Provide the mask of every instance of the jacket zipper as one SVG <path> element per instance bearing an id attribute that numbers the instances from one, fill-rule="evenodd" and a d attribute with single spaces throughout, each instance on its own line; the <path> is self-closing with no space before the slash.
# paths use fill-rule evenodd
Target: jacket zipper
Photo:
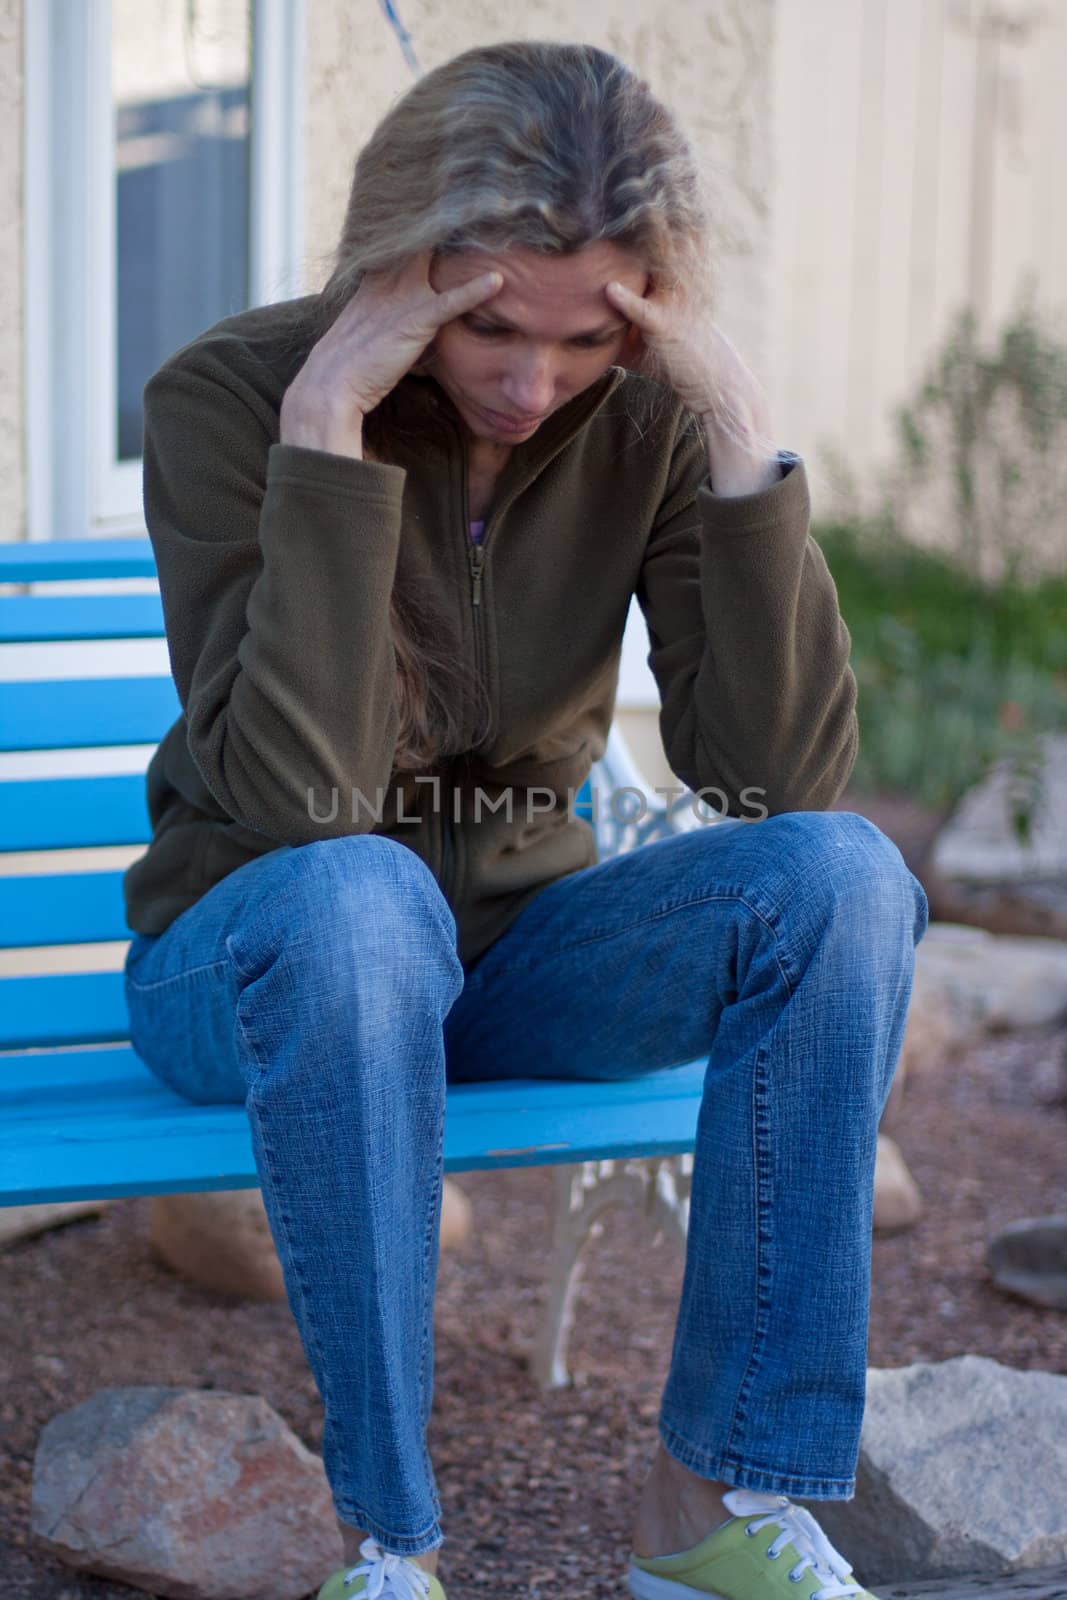
<path id="1" fill-rule="evenodd" d="M 483 528 L 482 541 L 477 544 L 470 535 L 469 492 L 467 469 L 467 448 L 464 440 L 462 505 L 464 538 L 467 546 L 468 564 L 471 577 L 471 593 L 472 615 L 475 649 L 475 669 L 480 679 L 483 673 L 483 652 L 481 635 L 482 573 L 485 557 L 485 545 L 489 533 L 488 518 Z"/>
<path id="2" fill-rule="evenodd" d="M 496 517 L 493 513 L 486 519 L 481 542 L 477 543 L 471 538 L 468 472 L 468 449 L 465 436 L 457 429 L 452 428 L 460 443 L 462 459 L 461 466 L 462 532 L 467 554 L 469 572 L 475 656 L 475 671 L 489 693 L 489 685 L 485 681 L 485 653 L 482 635 L 482 577 L 488 539 Z M 451 902 L 454 896 L 455 847 L 449 797 L 442 810 L 442 853 L 441 882 L 442 894 Z"/>
<path id="3" fill-rule="evenodd" d="M 484 548 L 470 539 L 468 531 L 469 544 L 468 561 L 471 577 L 471 595 L 475 649 L 475 669 L 478 679 L 484 681 L 483 653 L 481 636 L 482 596 L 482 572 L 485 556 Z M 483 544 L 485 536 L 483 529 Z"/>
<path id="4" fill-rule="evenodd" d="M 481 636 L 482 572 L 485 555 L 483 546 L 489 527 L 483 528 L 483 542 L 481 546 L 471 539 L 470 531 L 467 445 L 461 434 L 462 460 L 462 502 L 463 534 L 468 554 L 468 564 L 471 577 L 471 598 L 475 652 L 475 670 L 480 679 L 483 673 L 484 655 Z M 441 892 L 451 905 L 455 899 L 456 852 L 451 811 L 452 797 L 450 791 L 442 796 L 441 831 L 442 858 L 441 863 Z"/>
<path id="5" fill-rule="evenodd" d="M 484 662 L 485 654 L 482 636 L 482 577 L 487 545 L 492 529 L 503 508 L 499 504 L 486 520 L 480 545 L 474 542 L 470 535 L 468 472 L 468 449 L 466 437 L 450 418 L 449 423 L 454 436 L 459 440 L 461 453 L 463 537 L 466 549 L 470 576 L 472 616 L 475 648 L 475 669 L 485 684 L 486 692 L 491 694 L 484 678 Z M 441 836 L 441 889 L 447 900 L 453 903 L 455 886 L 453 882 L 456 852 L 449 799 L 442 809 Z M 617 383 L 611 383 L 610 388 L 617 387 Z"/>

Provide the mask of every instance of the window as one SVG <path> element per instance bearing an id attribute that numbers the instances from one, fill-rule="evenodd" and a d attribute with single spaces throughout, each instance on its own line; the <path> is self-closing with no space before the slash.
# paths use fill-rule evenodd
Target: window
<path id="1" fill-rule="evenodd" d="M 27 7 L 27 240 L 29 459 L 29 536 L 34 539 L 141 533 L 141 395 L 145 381 L 165 357 L 210 324 L 245 307 L 299 294 L 301 0 L 44 0 Z"/>
<path id="2" fill-rule="evenodd" d="M 246 0 L 217 0 L 213 26 L 195 27 L 196 12 L 170 4 L 163 11 L 140 0 L 112 0 L 111 57 L 116 268 L 114 287 L 117 404 L 110 410 L 111 452 L 122 462 L 141 455 L 141 394 L 146 380 L 166 356 L 215 320 L 250 304 L 249 251 L 250 9 Z M 156 34 L 160 23 L 167 28 L 161 49 Z"/>

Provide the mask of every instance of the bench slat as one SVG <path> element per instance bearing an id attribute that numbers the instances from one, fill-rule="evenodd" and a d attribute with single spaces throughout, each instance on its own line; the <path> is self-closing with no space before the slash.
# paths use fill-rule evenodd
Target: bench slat
<path id="1" fill-rule="evenodd" d="M 0 783 L 0 852 L 146 844 L 151 832 L 146 801 L 145 773 L 140 773 L 6 780 Z"/>
<path id="2" fill-rule="evenodd" d="M 246 1114 L 241 1106 L 195 1106 L 158 1084 L 128 1046 L 101 1051 L 65 1052 L 83 1059 L 74 1069 L 48 1055 L 21 1058 L 34 1064 L 48 1086 L 48 1121 L 40 1119 L 41 1092 L 28 1090 L 26 1079 L 35 1068 L 0 1059 L 0 1204 L 248 1187 L 258 1183 Z M 445 1139 L 445 1169 L 459 1171 L 538 1165 L 611 1157 L 677 1154 L 692 1150 L 705 1065 L 703 1061 L 640 1079 L 611 1084 L 596 1082 L 514 1082 L 449 1087 Z"/>
<path id="3" fill-rule="evenodd" d="M 0 948 L 33 947 L 60 944 L 129 939 L 131 934 L 125 920 L 121 870 L 47 875 L 0 876 Z"/>
<path id="4" fill-rule="evenodd" d="M 182 709 L 171 677 L 144 678 L 28 681 L 10 683 L 4 686 L 2 719 L 0 723 L 0 751 L 19 751 L 60 748 L 78 748 L 158 742 Z"/>
<path id="5" fill-rule="evenodd" d="M 13 643 L 98 640 L 128 638 L 162 637 L 164 633 L 162 606 L 159 596 L 143 594 L 122 595 L 0 597 L 0 643 Z"/>
<path id="6" fill-rule="evenodd" d="M 0 582 L 66 581 L 71 580 L 106 580 L 124 578 L 155 578 L 157 574 L 150 540 L 146 537 L 33 541 L 0 544 Z"/>
<path id="7" fill-rule="evenodd" d="M 0 1049 L 19 1050 L 44 1046 L 124 1040 L 130 1035 L 122 971 L 11 977 L 0 979 Z"/>
<path id="8" fill-rule="evenodd" d="M 155 1095 L 162 1085 L 141 1061 L 128 1041 L 123 1040 L 93 1048 L 27 1050 L 0 1054 L 0 1097 L 3 1101 L 5 1125 L 18 1120 L 41 1120 L 41 1104 L 51 1106 L 90 1105 L 95 1099 Z"/>
<path id="9" fill-rule="evenodd" d="M 17 1116 L 24 1105 L 37 1117 L 42 1098 L 78 1101 L 113 1092 L 116 1084 L 155 1091 L 162 1087 L 127 1041 L 86 1049 L 29 1050 L 0 1053 L 0 1093 L 4 1098 L 5 1118 Z M 598 1079 L 571 1080 L 559 1079 L 536 1080 L 538 1106 L 545 1110 L 582 1105 L 592 1108 L 602 1106 L 607 1095 L 615 1108 L 647 1108 L 651 1099 L 656 1106 L 677 1098 L 688 1099 L 699 1092 L 707 1063 L 695 1062 L 608 1084 Z M 449 1094 L 461 1093 L 468 1113 L 482 1115 L 507 1108 L 510 1101 L 519 1107 L 530 1099 L 531 1080 L 501 1079 L 489 1082 L 450 1085 Z"/>

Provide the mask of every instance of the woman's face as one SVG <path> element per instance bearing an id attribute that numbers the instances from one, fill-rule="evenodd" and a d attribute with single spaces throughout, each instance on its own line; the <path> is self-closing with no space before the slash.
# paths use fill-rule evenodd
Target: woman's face
<path id="1" fill-rule="evenodd" d="M 634 348 L 627 323 L 604 295 L 605 284 L 615 279 L 643 296 L 649 277 L 638 258 L 610 242 L 600 241 L 569 257 L 550 257 L 519 246 L 492 256 L 480 251 L 433 257 L 429 273 L 430 286 L 440 292 L 496 268 L 505 280 L 498 292 L 479 306 L 441 327 L 425 358 L 430 371 L 458 409 L 472 439 L 486 446 L 515 444 L 532 436 L 546 417 L 597 380 L 612 364 L 624 364 L 624 356 Z"/>

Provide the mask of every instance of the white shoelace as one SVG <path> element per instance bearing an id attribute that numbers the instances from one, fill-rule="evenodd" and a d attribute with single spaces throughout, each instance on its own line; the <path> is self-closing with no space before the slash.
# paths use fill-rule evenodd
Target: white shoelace
<path id="1" fill-rule="evenodd" d="M 785 1496 L 760 1493 L 744 1489 L 733 1489 L 723 1495 L 723 1502 L 733 1515 L 752 1517 L 745 1530 L 753 1534 L 766 1524 L 776 1523 L 782 1531 L 765 1552 L 770 1558 L 777 1558 L 787 1543 L 792 1543 L 800 1558 L 790 1572 L 790 1577 L 797 1582 L 808 1567 L 822 1585 L 812 1596 L 810 1600 L 843 1600 L 863 1594 L 862 1588 L 851 1575 L 851 1566 L 831 1543 L 812 1514 L 805 1508 L 794 1504 Z"/>
<path id="2" fill-rule="evenodd" d="M 427 1600 L 430 1590 L 430 1575 L 415 1562 L 400 1555 L 383 1551 L 377 1541 L 369 1537 L 360 1544 L 360 1555 L 365 1559 L 344 1572 L 345 1584 L 353 1583 L 359 1575 L 367 1578 L 361 1600 Z"/>

